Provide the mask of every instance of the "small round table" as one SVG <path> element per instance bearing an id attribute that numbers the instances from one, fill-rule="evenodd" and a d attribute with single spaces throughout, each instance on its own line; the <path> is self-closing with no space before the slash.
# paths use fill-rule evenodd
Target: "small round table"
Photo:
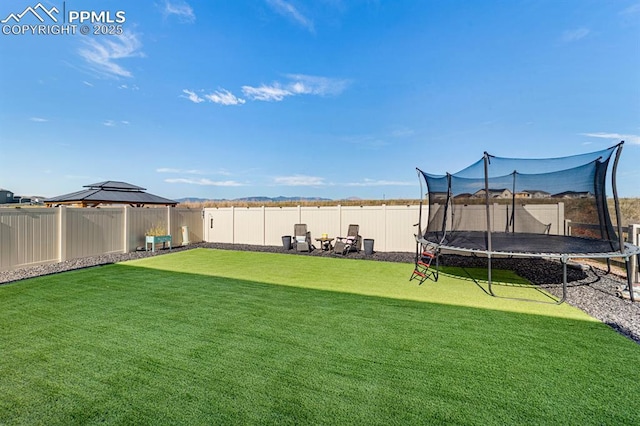
<path id="1" fill-rule="evenodd" d="M 322 237 L 324 238 L 316 238 L 315 240 L 320 243 L 322 250 L 326 251 L 330 251 L 332 248 L 332 242 L 335 238 L 326 238 Z"/>

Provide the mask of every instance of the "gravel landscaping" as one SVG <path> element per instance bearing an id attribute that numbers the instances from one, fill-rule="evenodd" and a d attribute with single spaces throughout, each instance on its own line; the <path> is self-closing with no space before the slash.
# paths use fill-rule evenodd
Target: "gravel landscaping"
<path id="1" fill-rule="evenodd" d="M 569 285 L 568 294 L 566 302 L 607 324 L 620 333 L 640 344 L 640 302 L 634 303 L 616 296 L 616 290 L 620 287 L 626 286 L 626 279 L 613 273 L 607 274 L 599 269 L 582 265 L 569 265 L 567 276 Z M 59 263 L 0 272 L 0 284 L 43 275 L 119 262 L 127 260 L 166 254 L 168 249 L 154 252 L 146 251 L 105 255 L 71 260 Z M 559 262 L 540 259 L 493 259 L 492 265 L 493 269 L 509 269 L 533 283 L 539 285 L 557 297 L 561 295 L 562 267 Z M 309 253 L 299 253 L 294 250 L 285 251 L 281 246 L 260 246 L 212 243 L 199 243 L 183 247 L 176 247 L 171 252 L 176 252 L 199 247 L 208 248 L 283 253 L 295 255 L 340 257 L 346 259 L 366 259 L 380 261 L 402 262 L 410 264 L 414 262 L 414 254 L 403 252 L 375 252 L 371 255 L 365 255 L 364 251 L 348 253 L 344 256 L 317 249 Z M 442 255 L 441 265 L 468 267 L 486 267 L 486 259 L 453 255 Z M 411 266 L 407 266 L 407 277 L 411 272 Z"/>

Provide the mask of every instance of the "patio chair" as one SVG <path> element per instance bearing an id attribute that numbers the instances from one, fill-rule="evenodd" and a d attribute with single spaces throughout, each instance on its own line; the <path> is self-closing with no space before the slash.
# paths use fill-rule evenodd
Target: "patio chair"
<path id="1" fill-rule="evenodd" d="M 359 225 L 355 224 L 351 224 L 348 228 L 347 236 L 343 237 L 336 237 L 336 242 L 334 246 L 334 252 L 339 253 L 344 255 L 351 251 L 359 251 L 362 246 L 362 238 L 359 234 Z"/>
<path id="2" fill-rule="evenodd" d="M 313 248 L 310 232 L 307 229 L 307 224 L 294 224 L 294 234 L 292 238 L 293 244 L 297 251 L 305 251 L 310 252 Z"/>

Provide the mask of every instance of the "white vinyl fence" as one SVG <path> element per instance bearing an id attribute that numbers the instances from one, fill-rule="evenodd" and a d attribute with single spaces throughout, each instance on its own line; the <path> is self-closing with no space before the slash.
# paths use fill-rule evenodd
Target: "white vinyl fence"
<path id="1" fill-rule="evenodd" d="M 413 252 L 420 206 L 415 205 L 337 206 L 315 207 L 235 207 L 196 209 L 180 208 L 134 208 L 130 207 L 88 208 L 59 207 L 55 208 L 0 208 L 0 271 L 110 253 L 126 253 L 145 246 L 145 231 L 155 225 L 162 225 L 172 237 L 174 247 L 183 244 L 183 226 L 188 228 L 187 240 L 192 243 L 203 241 L 210 242 L 278 246 L 282 246 L 282 236 L 292 236 L 295 223 L 306 223 L 314 240 L 325 233 L 331 237 L 344 236 L 350 224 L 358 224 L 362 238 L 374 240 L 374 250 L 381 252 Z M 564 203 L 550 205 L 527 205 L 527 210 L 542 222 L 549 223 L 551 234 L 564 234 Z M 629 239 L 636 245 L 640 242 L 640 225 L 631 225 Z M 505 216 L 501 206 L 494 204 L 491 209 L 496 222 Z M 634 258 L 635 277 L 638 281 L 638 264 Z M 422 217 L 422 224 L 426 226 L 426 208 Z"/>
<path id="2" fill-rule="evenodd" d="M 374 250 L 382 252 L 411 252 L 415 250 L 415 237 L 419 215 L 419 205 L 396 206 L 337 206 L 325 207 L 269 207 L 247 208 L 238 207 L 208 208 L 204 209 L 205 227 L 204 235 L 206 241 L 258 245 L 282 245 L 282 236 L 292 236 L 294 224 L 301 223 L 306 224 L 313 240 L 326 232 L 330 237 L 345 236 L 349 224 L 358 224 L 362 239 L 374 239 Z M 564 228 L 564 203 L 548 205 L 528 205 L 524 208 L 534 216 L 550 226 L 550 234 L 561 234 Z M 505 227 L 499 220 L 505 220 L 507 205 L 491 204 L 492 221 L 496 230 Z M 425 227 L 428 215 L 425 207 L 421 224 Z M 485 206 L 468 206 L 471 208 L 478 207 L 480 215 L 484 215 Z"/>
<path id="3" fill-rule="evenodd" d="M 326 233 L 331 237 L 345 236 L 349 224 L 358 224 L 361 236 L 365 239 L 374 239 L 374 251 L 385 252 L 395 251 L 404 252 L 411 252 L 415 250 L 415 236 L 419 213 L 419 205 L 399 206 L 338 206 L 324 207 L 240 207 L 204 208 L 204 240 L 210 242 L 274 246 L 282 245 L 282 236 L 293 236 L 293 226 L 298 223 L 306 224 L 313 240 Z M 541 222 L 549 225 L 550 234 L 561 235 L 565 234 L 564 203 L 540 205 L 536 204 L 526 205 L 524 209 Z M 507 205 L 491 204 L 490 209 L 494 229 L 504 228 Z M 640 239 L 640 225 L 633 225 L 635 231 L 628 239 L 637 245 Z M 637 259 L 631 259 L 637 282 L 639 278 Z M 425 207 L 422 218 L 422 225 L 425 226 L 428 215 Z M 485 207 L 481 205 L 480 214 L 484 215 Z"/>
<path id="4" fill-rule="evenodd" d="M 302 223 L 306 224 L 313 240 L 325 232 L 331 237 L 345 236 L 349 224 L 358 224 L 361 237 L 365 239 L 374 239 L 374 249 L 381 252 L 396 251 L 415 251 L 415 240 L 414 235 L 417 231 L 418 205 L 398 206 L 337 206 L 323 207 L 268 207 L 248 208 L 240 207 L 204 208 L 205 229 L 204 233 L 205 241 L 227 243 L 276 246 L 282 244 L 282 236 L 292 236 L 295 224 Z"/>
<path id="5" fill-rule="evenodd" d="M 54 208 L 0 208 L 0 271 L 5 270 L 58 262 L 78 258 L 113 253 L 127 253 L 145 245 L 145 231 L 156 225 L 164 227 L 173 240 L 174 246 L 183 244 L 183 225 L 188 228 L 188 239 L 192 242 L 203 240 L 202 209 L 171 208 L 133 208 L 128 206 L 103 208 L 75 208 L 62 206 Z"/>
<path id="6" fill-rule="evenodd" d="M 636 246 L 640 246 L 640 224 L 632 224 L 627 227 L 623 227 L 623 236 L 624 240 Z M 576 223 L 566 219 L 565 221 L 565 228 L 564 235 L 573 235 L 575 229 L 598 229 L 597 225 L 581 223 Z M 630 259 L 631 270 L 633 275 L 633 283 L 640 283 L 640 264 L 639 260 L 640 256 L 632 256 Z M 620 260 L 620 263 L 624 266 Z"/>

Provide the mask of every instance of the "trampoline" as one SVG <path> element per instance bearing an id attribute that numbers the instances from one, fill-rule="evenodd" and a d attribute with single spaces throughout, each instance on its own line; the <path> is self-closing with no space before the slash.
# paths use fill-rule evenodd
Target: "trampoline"
<path id="1" fill-rule="evenodd" d="M 419 232 L 416 236 L 416 263 L 413 276 L 423 280 L 430 276 L 437 280 L 438 273 L 427 274 L 424 258 L 436 256 L 435 269 L 439 264 L 438 258 L 443 251 L 487 257 L 489 294 L 496 296 L 492 289 L 491 260 L 495 257 L 520 257 L 558 259 L 563 266 L 562 295 L 555 303 L 565 302 L 567 294 L 567 262 L 572 259 L 589 258 L 605 259 L 609 265 L 610 258 L 623 258 L 626 266 L 628 289 L 631 301 L 635 301 L 632 280 L 631 260 L 635 255 L 640 262 L 640 248 L 624 241 L 621 216 L 616 186 L 616 170 L 624 142 L 600 151 L 558 158 L 523 159 L 496 157 L 485 152 L 481 160 L 454 174 L 436 175 L 418 170 L 422 198 L 424 194 L 422 183 L 427 183 L 428 215 L 426 227 L 422 225 L 424 201 L 420 202 Z M 584 229 L 581 235 L 570 235 L 564 217 L 565 205 L 571 205 Z M 611 182 L 616 227 L 612 222 L 606 195 L 608 167 L 612 158 Z"/>

